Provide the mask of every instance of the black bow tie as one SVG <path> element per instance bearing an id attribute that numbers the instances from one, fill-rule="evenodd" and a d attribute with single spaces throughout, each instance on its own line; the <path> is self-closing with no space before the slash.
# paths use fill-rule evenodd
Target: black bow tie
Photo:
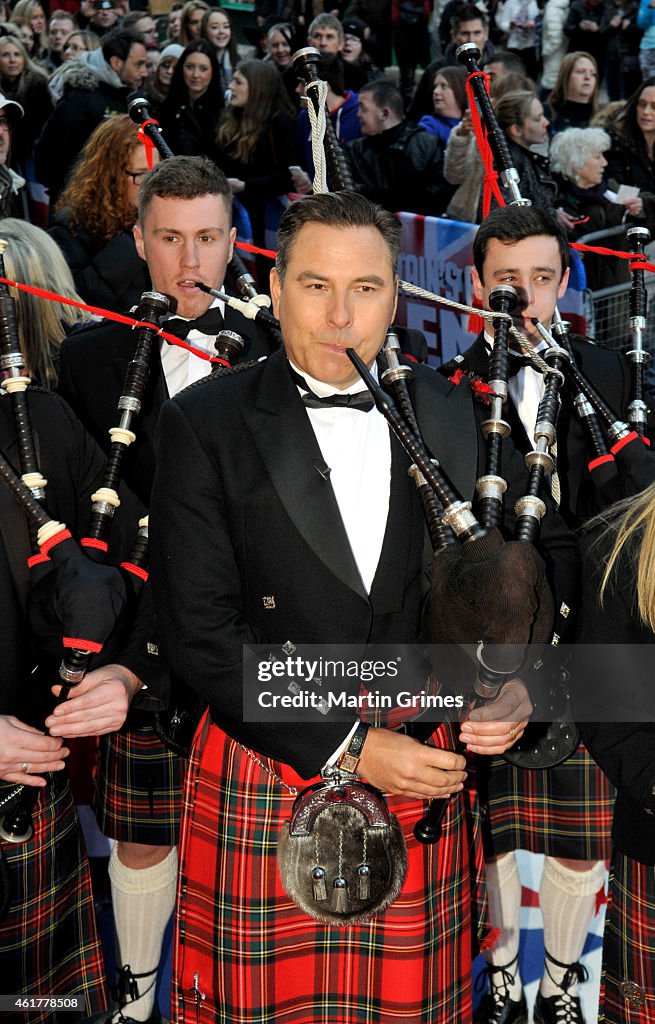
<path id="1" fill-rule="evenodd" d="M 368 412 L 373 408 L 375 403 L 367 390 L 352 394 L 346 394 L 338 392 L 321 398 L 311 390 L 303 377 L 294 370 L 289 363 L 289 370 L 294 381 L 303 391 L 301 398 L 305 407 L 314 409 L 329 408 L 345 408 L 356 409 L 363 412 Z"/>
<path id="2" fill-rule="evenodd" d="M 163 324 L 164 331 L 184 340 L 193 329 L 207 336 L 214 336 L 222 330 L 224 325 L 224 320 L 219 308 L 215 307 L 209 309 L 199 317 L 188 321 L 175 316 Z"/>
<path id="3" fill-rule="evenodd" d="M 527 366 L 534 366 L 532 359 L 529 356 L 516 354 L 510 351 L 509 356 L 509 377 L 512 377 L 518 374 L 521 369 Z"/>
<path id="4" fill-rule="evenodd" d="M 510 350 L 509 353 L 509 360 L 508 379 L 517 375 L 521 369 L 527 366 L 531 366 L 536 369 L 532 360 L 528 355 L 516 353 Z M 486 348 L 488 358 L 490 358 L 493 350 L 487 345 Z"/>

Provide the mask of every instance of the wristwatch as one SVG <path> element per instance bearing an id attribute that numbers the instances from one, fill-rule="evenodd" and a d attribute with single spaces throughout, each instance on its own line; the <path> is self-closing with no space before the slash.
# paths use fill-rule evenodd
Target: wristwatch
<path id="1" fill-rule="evenodd" d="M 355 774 L 360 760 L 367 734 L 369 729 L 369 725 L 360 721 L 347 747 L 340 756 L 337 762 L 337 766 L 338 770 L 350 774 Z"/>

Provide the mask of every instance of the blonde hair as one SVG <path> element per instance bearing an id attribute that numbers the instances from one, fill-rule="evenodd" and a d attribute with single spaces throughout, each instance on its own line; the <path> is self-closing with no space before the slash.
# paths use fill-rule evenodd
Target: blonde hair
<path id="1" fill-rule="evenodd" d="M 14 8 L 10 20 L 11 22 L 20 23 L 18 19 L 24 19 L 31 26 L 31 22 L 37 9 L 41 9 L 45 16 L 44 29 L 39 33 L 34 32 L 35 37 L 38 41 L 38 52 L 40 57 L 47 51 L 49 43 L 47 33 L 47 29 L 48 21 L 44 5 L 40 0 L 19 0 Z M 72 15 L 70 19 L 74 22 Z"/>
<path id="2" fill-rule="evenodd" d="M 602 607 L 612 575 L 617 571 L 621 557 L 628 555 L 627 545 L 638 545 L 633 557 L 636 561 L 636 603 L 641 621 L 655 632 L 655 482 L 638 495 L 624 499 L 590 522 L 588 528 L 602 524 L 605 528 L 594 545 L 601 542 L 609 536 L 613 537 L 612 547 L 607 559 L 599 593 L 599 602 Z"/>
<path id="3" fill-rule="evenodd" d="M 76 291 L 71 272 L 59 247 L 45 231 L 23 220 L 7 218 L 0 221 L 0 237 L 9 243 L 4 255 L 5 268 L 8 278 L 22 284 L 36 285 L 79 302 L 83 301 Z M 58 348 L 68 333 L 66 328 L 90 318 L 88 313 L 66 304 L 43 299 L 29 293 L 11 288 L 10 292 L 16 301 L 19 339 L 27 368 L 32 376 L 45 386 L 56 385 L 57 376 L 53 361 L 52 347 Z"/>

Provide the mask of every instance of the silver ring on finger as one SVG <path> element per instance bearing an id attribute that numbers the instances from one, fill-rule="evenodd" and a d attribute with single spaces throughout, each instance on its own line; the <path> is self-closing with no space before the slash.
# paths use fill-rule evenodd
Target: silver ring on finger
<path id="1" fill-rule="evenodd" d="M 29 771 L 30 766 L 29 762 L 23 762 L 21 766 L 21 771 L 24 773 L 28 773 Z"/>

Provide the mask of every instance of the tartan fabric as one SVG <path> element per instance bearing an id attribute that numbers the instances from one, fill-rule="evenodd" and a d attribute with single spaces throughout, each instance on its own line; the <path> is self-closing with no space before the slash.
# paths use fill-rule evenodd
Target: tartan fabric
<path id="1" fill-rule="evenodd" d="M 182 801 L 183 782 L 186 761 L 168 750 L 151 727 L 124 730 L 100 738 L 99 762 L 93 806 L 100 830 L 107 836 L 117 840 L 159 846 L 174 846 L 178 843 Z"/>
<path id="2" fill-rule="evenodd" d="M 33 815 L 34 837 L 24 844 L 0 843 L 9 870 L 11 901 L 7 916 L 0 923 L 0 987 L 3 994 L 23 993 L 45 996 L 83 995 L 86 1007 L 81 1014 L 32 1011 L 1 1014 L 2 1021 L 30 1024 L 69 1024 L 106 1009 L 105 965 L 97 932 L 90 876 L 80 828 L 67 778 L 60 771 L 40 795 Z M 12 790 L 8 784 L 1 784 L 0 797 Z"/>
<path id="3" fill-rule="evenodd" d="M 276 836 L 290 814 L 294 798 L 215 725 L 204 722 L 196 736 L 186 786 L 174 944 L 172 1018 L 178 1024 L 338 1024 L 464 1024 L 471 1019 L 471 929 L 476 927 L 469 858 L 470 833 L 463 819 L 463 800 L 453 799 L 438 846 L 419 846 L 411 832 L 425 805 L 420 801 L 390 797 L 389 804 L 405 831 L 409 857 L 408 874 L 400 896 L 386 912 L 366 924 L 345 929 L 327 927 L 302 913 L 281 888 L 276 867 Z M 287 766 L 261 758 L 262 763 L 298 790 L 309 784 Z"/>
<path id="4" fill-rule="evenodd" d="M 537 770 L 517 769 L 501 758 L 478 759 L 477 772 L 484 824 L 483 831 L 486 855 L 494 856 L 517 849 L 553 856 L 586 860 L 608 860 L 611 852 L 610 836 L 613 810 L 614 792 L 606 777 L 581 743 L 573 755 L 562 764 L 551 769 Z"/>
<path id="5" fill-rule="evenodd" d="M 643 864 L 614 850 L 610 875 L 608 905 L 604 933 L 600 1009 L 599 1021 L 608 1024 L 651 1024 L 655 1019 L 655 866 Z"/>

